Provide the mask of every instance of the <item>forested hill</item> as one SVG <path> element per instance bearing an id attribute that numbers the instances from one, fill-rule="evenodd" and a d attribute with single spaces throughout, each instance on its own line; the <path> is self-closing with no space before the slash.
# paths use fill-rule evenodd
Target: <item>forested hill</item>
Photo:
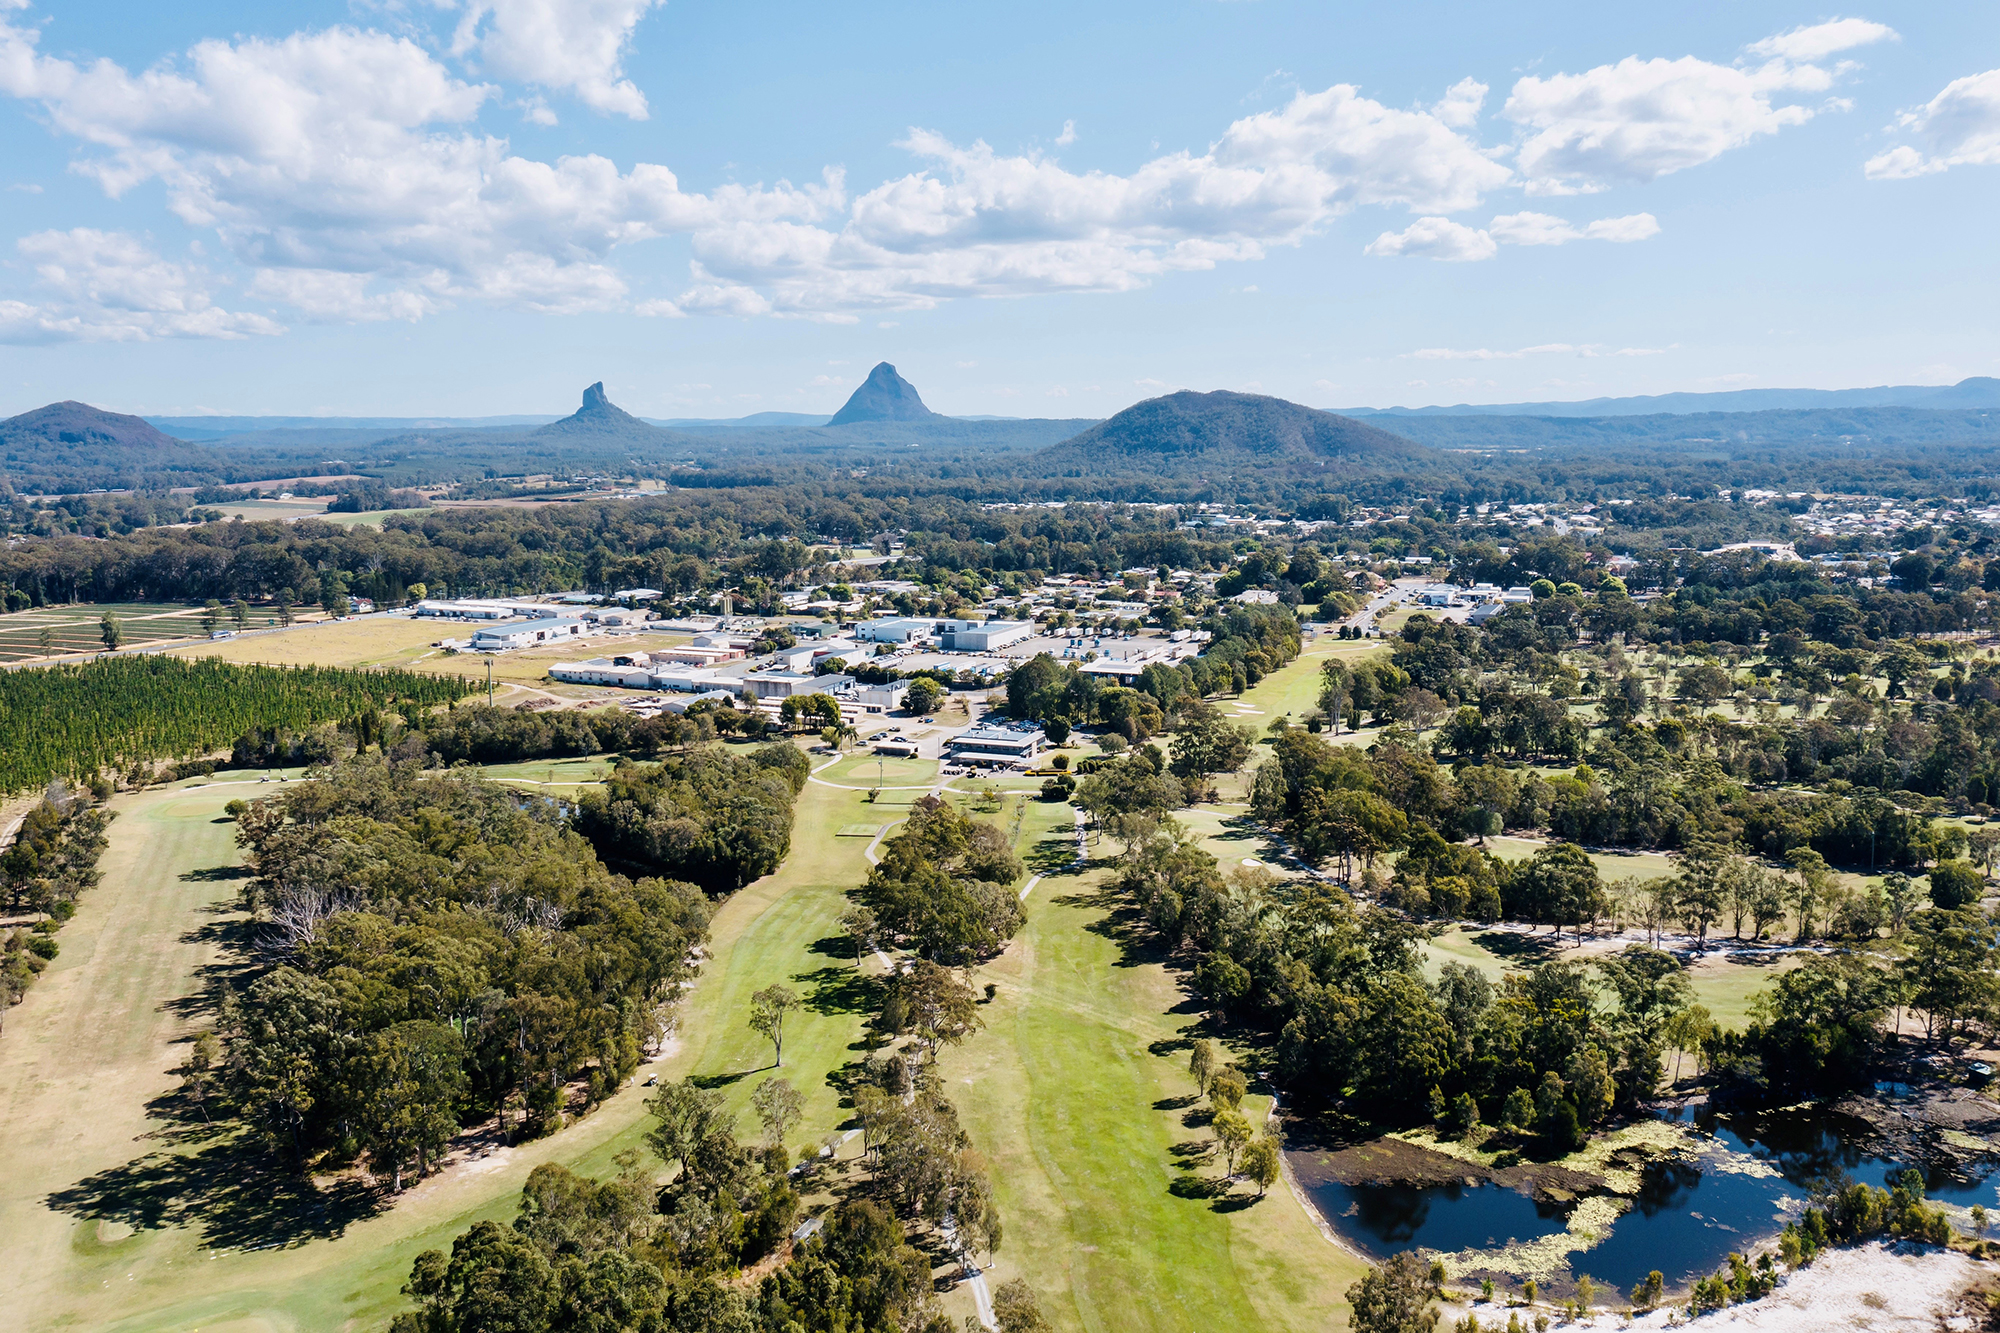
<path id="1" fill-rule="evenodd" d="M 185 484 L 185 476 L 210 472 L 217 464 L 208 451 L 171 437 L 139 417 L 110 412 L 79 402 L 65 400 L 0 421 L 0 453 L 6 477 L 21 491 L 53 491 L 114 486 L 169 486 Z"/>
<path id="2" fill-rule="evenodd" d="M 1330 463 L 1364 464 L 1428 454 L 1430 450 L 1378 427 L 1269 396 L 1222 391 L 1207 393 L 1183 391 L 1142 402 L 1037 456 L 1035 461 L 1053 476 L 1074 468 L 1145 468 L 1177 471 L 1233 465 L 1314 468 Z"/>

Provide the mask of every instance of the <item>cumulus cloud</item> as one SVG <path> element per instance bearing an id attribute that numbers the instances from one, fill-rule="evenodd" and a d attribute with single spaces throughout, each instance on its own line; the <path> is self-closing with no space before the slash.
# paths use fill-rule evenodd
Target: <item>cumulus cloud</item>
<path id="1" fill-rule="evenodd" d="M 1491 235 L 1500 243 L 1525 246 L 1560 245 L 1579 240 L 1601 240 L 1626 243 L 1647 239 L 1659 233 L 1660 227 L 1655 217 L 1648 213 L 1596 220 L 1580 228 L 1564 219 L 1543 213 L 1523 212 L 1495 217 L 1490 224 Z"/>
<path id="2" fill-rule="evenodd" d="M 1468 76 L 1450 87 L 1442 100 L 1431 107 L 1431 114 L 1444 124 L 1456 129 L 1466 129 L 1475 124 L 1489 90 L 1489 85 Z"/>
<path id="3" fill-rule="evenodd" d="M 1890 28 L 1866 21 L 1841 19 L 1791 31 L 1748 48 L 1760 63 L 1717 64 L 1690 56 L 1673 60 L 1630 57 L 1577 74 L 1523 77 L 1514 85 L 1502 113 L 1526 130 L 1515 159 L 1530 194 L 1557 195 L 1596 191 L 1616 182 L 1644 182 L 1711 161 L 1732 149 L 1805 122 L 1834 102 L 1815 106 L 1793 99 L 1828 92 L 1847 66 L 1830 69 L 1816 62 L 1843 50 L 1896 37 Z"/>
<path id="4" fill-rule="evenodd" d="M 1598 220 L 1579 227 L 1559 217 L 1534 211 L 1494 217 L 1486 229 L 1478 229 L 1440 217 L 1423 217 L 1401 232 L 1384 232 L 1365 248 L 1365 253 L 1380 257 L 1418 257 L 1450 262 L 1467 262 L 1494 258 L 1500 245 L 1545 246 L 1584 240 L 1635 242 L 1655 235 L 1661 230 L 1655 217 L 1646 213 Z"/>
<path id="5" fill-rule="evenodd" d="M 1475 229 L 1442 217 L 1426 217 L 1419 219 L 1401 232 L 1384 232 L 1365 248 L 1365 253 L 1381 257 L 1418 257 L 1450 262 L 1468 262 L 1492 258 L 1497 252 L 1497 243 L 1487 231 Z"/>
<path id="6" fill-rule="evenodd" d="M 213 228 L 236 258 L 255 271 L 257 291 L 297 301 L 309 317 L 411 318 L 468 297 L 554 313 L 609 308 L 624 301 L 625 282 L 608 260 L 615 247 L 667 234 L 784 218 L 817 219 L 843 202 L 837 176 L 804 189 L 730 186 L 707 195 L 684 193 L 668 168 L 642 163 L 623 173 L 607 158 L 591 154 L 544 162 L 513 155 L 505 141 L 479 132 L 472 122 L 497 89 L 461 80 L 409 39 L 339 27 L 275 40 L 204 41 L 179 60 L 135 75 L 106 60 L 85 67 L 36 53 L 36 32 L 0 21 L 0 91 L 41 103 L 54 126 L 89 146 L 73 165 L 115 197 L 149 179 L 163 184 L 171 210 L 191 226 Z"/>
<path id="7" fill-rule="evenodd" d="M 210 295 L 211 277 L 199 267 L 167 261 L 136 237 L 121 233 L 81 228 L 68 231 L 45 231 L 20 239 L 16 250 L 33 269 L 39 290 L 36 301 L 0 301 L 0 342 L 36 344 L 76 341 L 146 341 L 163 338 L 239 339 L 282 333 L 283 328 L 264 315 L 229 311 L 215 305 Z"/>
<path id="8" fill-rule="evenodd" d="M 1900 145 L 1870 159 L 1865 165 L 1866 176 L 1877 179 L 1903 179 L 1940 172 L 1959 165 L 2000 165 L 2000 68 L 1954 80 L 1928 103 L 1899 117 L 1899 127 L 1922 139 L 1929 152 L 1907 145 Z"/>
<path id="9" fill-rule="evenodd" d="M 916 160 L 913 170 L 853 195 L 837 168 L 813 182 L 686 190 L 668 167 L 583 154 L 536 161 L 480 126 L 481 115 L 504 108 L 545 120 L 542 98 L 470 78 L 413 40 L 354 27 L 203 43 L 139 73 L 107 60 L 84 64 L 40 54 L 35 27 L 8 21 L 22 0 L 0 0 L 0 92 L 37 103 L 50 127 L 82 144 L 73 166 L 114 197 L 155 181 L 182 222 L 212 231 L 250 274 L 250 292 L 315 319 L 417 319 L 468 300 L 555 313 L 616 309 L 662 318 L 702 314 L 844 321 L 966 297 L 1130 290 L 1170 273 L 1258 259 L 1274 248 L 1301 244 L 1357 208 L 1407 209 L 1418 221 L 1379 237 L 1369 252 L 1464 260 L 1490 258 L 1498 245 L 1636 239 L 1658 228 L 1647 214 L 1581 226 L 1518 213 L 1483 230 L 1450 219 L 1519 179 L 1471 134 L 1488 89 L 1468 78 L 1427 109 L 1393 109 L 1340 84 L 1233 121 L 1204 149 L 1157 154 L 1125 173 L 1068 170 L 1042 153 L 1006 153 L 913 128 L 899 145 Z M 457 49 L 483 76 L 575 96 L 603 111 L 641 118 L 647 107 L 619 64 L 634 28 L 657 0 L 458 0 Z M 1510 115 L 1547 119 L 1521 151 L 1543 175 L 1591 152 L 1560 128 L 1580 103 L 1549 81 L 1522 80 L 1509 100 Z M 620 249 L 672 234 L 688 237 L 692 263 L 685 291 L 634 303 L 618 264 Z M 1795 83 L 1807 67 L 1773 55 Z"/>
<path id="10" fill-rule="evenodd" d="M 635 26 L 661 0 L 468 0 L 452 40 L 452 53 L 461 56 L 476 52 L 484 69 L 497 76 L 569 93 L 599 112 L 646 120 L 650 111 L 644 95 L 624 74 L 621 62 Z M 528 115 L 539 123 L 554 123 L 553 113 L 539 103 L 533 103 Z"/>

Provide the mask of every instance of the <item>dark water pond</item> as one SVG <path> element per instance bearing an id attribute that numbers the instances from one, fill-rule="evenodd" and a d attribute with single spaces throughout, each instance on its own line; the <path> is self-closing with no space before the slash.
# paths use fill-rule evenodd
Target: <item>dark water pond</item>
<path id="1" fill-rule="evenodd" d="M 1803 1210 L 1815 1184 L 1845 1175 L 1878 1186 L 1909 1163 L 1875 1154 L 1865 1125 L 1830 1113 L 1780 1113 L 1758 1117 L 1701 1116 L 1690 1119 L 1695 1155 L 1647 1165 L 1638 1195 L 1595 1244 L 1569 1253 L 1570 1270 L 1627 1289 L 1657 1268 L 1672 1286 L 1720 1269 L 1731 1251 L 1746 1252 Z M 1354 1247 L 1379 1258 L 1410 1248 L 1448 1253 L 1494 1251 L 1493 1272 L 1510 1271 L 1503 1248 L 1557 1235 L 1567 1229 L 1575 1205 L 1540 1204 L 1519 1192 L 1497 1185 L 1348 1185 L 1323 1180 L 1305 1186 L 1327 1221 Z M 1977 1176 L 1927 1171 L 1930 1196 L 1955 1207 L 2000 1206 L 2000 1180 L 1983 1167 Z"/>

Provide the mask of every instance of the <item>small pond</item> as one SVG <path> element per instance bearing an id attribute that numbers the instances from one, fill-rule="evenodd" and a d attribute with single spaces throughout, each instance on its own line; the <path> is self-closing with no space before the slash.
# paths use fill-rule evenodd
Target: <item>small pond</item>
<path id="1" fill-rule="evenodd" d="M 1824 1112 L 1780 1112 L 1758 1116 L 1699 1114 L 1689 1118 L 1690 1152 L 1648 1162 L 1628 1208 L 1598 1197 L 1567 1204 L 1540 1202 L 1503 1185 L 1459 1182 L 1427 1186 L 1338 1183 L 1304 1166 L 1300 1179 L 1322 1214 L 1350 1245 L 1376 1258 L 1413 1248 L 1442 1255 L 1456 1274 L 1553 1280 L 1564 1287 L 1580 1272 L 1625 1291 L 1657 1268 L 1673 1288 L 1723 1267 L 1730 1252 L 1751 1252 L 1804 1209 L 1815 1183 L 1844 1175 L 1878 1186 L 1909 1163 L 1871 1153 L 1875 1140 L 1860 1122 Z M 1975 1176 L 1928 1170 L 1930 1197 L 1956 1209 L 1979 1203 L 2000 1210 L 2000 1181 L 1988 1163 Z"/>

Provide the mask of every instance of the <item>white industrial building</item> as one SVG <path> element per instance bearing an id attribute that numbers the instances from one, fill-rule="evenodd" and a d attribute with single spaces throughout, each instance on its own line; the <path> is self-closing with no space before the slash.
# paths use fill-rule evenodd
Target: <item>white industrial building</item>
<path id="1" fill-rule="evenodd" d="M 834 694 L 855 683 L 852 676 L 832 674 L 819 676 L 798 673 L 781 672 L 746 675 L 742 681 L 760 700 L 785 698 L 816 693 Z"/>
<path id="2" fill-rule="evenodd" d="M 890 617 L 859 623 L 853 628 L 852 637 L 865 642 L 900 644 L 929 636 L 937 622 L 927 618 Z"/>
<path id="3" fill-rule="evenodd" d="M 946 620 L 937 622 L 934 633 L 938 647 L 947 651 L 991 652 L 1032 637 L 1036 630 L 1032 622 L 995 620 L 983 621 Z"/>
<path id="4" fill-rule="evenodd" d="M 900 680 L 879 684 L 859 684 L 848 698 L 864 712 L 870 714 L 888 713 L 902 706 L 912 682 Z"/>
<path id="5" fill-rule="evenodd" d="M 504 651 L 536 646 L 581 637 L 586 624 L 578 618 L 547 617 L 518 623 L 479 628 L 473 636 L 471 647 L 474 652 Z"/>
<path id="6" fill-rule="evenodd" d="M 502 620 L 522 616 L 546 617 L 553 608 L 545 603 L 522 600 L 476 599 L 426 599 L 419 602 L 414 612 L 417 616 L 429 618 L 488 620 Z"/>

